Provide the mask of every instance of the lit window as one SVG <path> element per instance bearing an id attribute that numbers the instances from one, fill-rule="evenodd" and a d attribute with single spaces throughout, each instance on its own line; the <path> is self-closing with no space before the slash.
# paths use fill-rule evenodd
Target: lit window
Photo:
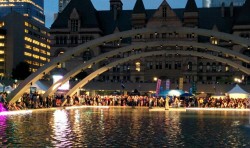
<path id="1" fill-rule="evenodd" d="M 140 62 L 136 62 L 136 71 L 140 72 L 141 68 L 140 70 Z"/>
<path id="2" fill-rule="evenodd" d="M 5 36 L 0 35 L 0 39 L 5 39 Z"/>
<path id="3" fill-rule="evenodd" d="M 39 52 L 39 49 L 35 47 L 33 47 L 33 51 Z"/>
<path id="4" fill-rule="evenodd" d="M 24 55 L 30 57 L 32 56 L 32 54 L 28 52 L 24 52 Z"/>
<path id="5" fill-rule="evenodd" d="M 0 62 L 4 62 L 4 58 L 0 58 Z"/>
<path id="6" fill-rule="evenodd" d="M 4 54 L 5 52 L 2 50 L 0 50 L 0 54 Z"/>
<path id="7" fill-rule="evenodd" d="M 25 22 L 25 26 L 29 26 L 29 23 L 27 22 Z"/>
<path id="8" fill-rule="evenodd" d="M 30 42 L 34 41 L 30 38 L 28 37 L 27 37 L 25 37 L 24 40 Z"/>
<path id="9" fill-rule="evenodd" d="M 28 49 L 32 49 L 32 47 L 30 45 L 26 44 L 25 43 L 25 48 Z"/>
<path id="10" fill-rule="evenodd" d="M 5 26 L 4 22 L 0 22 L 0 28 L 4 27 Z"/>
<path id="11" fill-rule="evenodd" d="M 210 38 L 211 44 L 216 45 L 218 45 L 218 39 L 214 38 L 216 37 L 212 37 Z"/>
<path id="12" fill-rule="evenodd" d="M 35 54 L 33 54 L 33 58 L 38 59 L 39 59 L 39 56 Z"/>
<path id="13" fill-rule="evenodd" d="M 43 61 L 46 61 L 46 58 L 45 57 L 41 57 L 39 58 Z"/>
<path id="14" fill-rule="evenodd" d="M 46 55 L 47 52 L 46 51 L 41 49 L 40 52 L 41 53 Z"/>
<path id="15" fill-rule="evenodd" d="M 33 42 L 34 44 L 39 45 L 41 43 L 39 41 L 35 40 L 33 40 Z"/>
<path id="16" fill-rule="evenodd" d="M 26 29 L 23 31 L 26 33 L 30 32 Z"/>
<path id="17" fill-rule="evenodd" d="M 46 48 L 46 44 L 42 43 L 40 43 L 40 46 Z"/>
<path id="18" fill-rule="evenodd" d="M 29 60 L 25 60 L 25 62 L 31 65 L 33 63 Z"/>
<path id="19" fill-rule="evenodd" d="M 4 43 L 0 43 L 0 47 L 4 47 L 6 45 Z"/>

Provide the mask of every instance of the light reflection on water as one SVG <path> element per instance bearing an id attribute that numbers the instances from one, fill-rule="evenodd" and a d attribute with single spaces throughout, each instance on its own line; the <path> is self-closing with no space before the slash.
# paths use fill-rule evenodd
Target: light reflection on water
<path id="1" fill-rule="evenodd" d="M 86 146 L 91 147 L 142 147 L 203 147 L 250 147 L 250 129 L 243 125 L 248 125 L 249 117 L 249 112 L 232 112 L 222 111 L 218 112 L 204 111 L 178 112 L 173 111 L 169 112 L 150 112 L 145 108 L 139 108 L 135 109 L 127 108 L 111 108 L 107 109 L 89 108 L 82 108 L 80 109 L 58 110 L 52 111 L 34 112 L 31 114 L 23 114 L 8 116 L 0 116 L 0 147 L 82 147 Z"/>

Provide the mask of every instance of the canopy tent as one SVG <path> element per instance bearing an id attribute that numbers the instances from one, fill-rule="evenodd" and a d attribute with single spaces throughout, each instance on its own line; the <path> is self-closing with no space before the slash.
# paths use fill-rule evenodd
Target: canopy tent
<path id="1" fill-rule="evenodd" d="M 10 92 L 14 90 L 13 89 L 10 85 L 5 87 L 4 86 L 4 91 L 10 93 Z"/>
<path id="2" fill-rule="evenodd" d="M 160 96 L 164 97 L 169 96 L 175 96 L 179 97 L 180 95 L 184 94 L 184 91 L 180 90 L 163 90 L 165 91 L 161 91 L 159 95 Z"/>
<path id="3" fill-rule="evenodd" d="M 236 84 L 234 88 L 233 88 L 228 92 L 226 93 L 228 94 L 230 98 L 236 98 L 234 99 L 241 98 L 248 98 L 249 97 L 249 93 L 244 90 L 237 84 L 237 86 Z"/>
<path id="4" fill-rule="evenodd" d="M 194 95 L 190 93 L 184 93 L 179 96 L 183 97 L 193 97 Z"/>

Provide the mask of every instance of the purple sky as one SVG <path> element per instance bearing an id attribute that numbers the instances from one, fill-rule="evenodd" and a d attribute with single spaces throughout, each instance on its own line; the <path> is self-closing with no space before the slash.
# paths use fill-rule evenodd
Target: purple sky
<path id="1" fill-rule="evenodd" d="M 58 0 L 44 0 L 45 6 L 44 4 L 45 9 L 46 21 L 46 26 L 49 27 L 50 27 L 53 22 L 54 13 L 57 13 L 58 11 Z M 108 10 L 109 8 L 109 0 L 92 0 L 92 1 L 94 5 L 97 10 Z M 143 0 L 146 9 L 154 9 L 159 7 L 163 0 Z M 167 0 L 167 1 L 172 8 L 184 8 L 186 4 L 187 0 Z M 122 0 L 123 2 L 123 8 L 126 9 L 133 9 L 134 5 L 136 0 Z M 202 3 L 202 0 L 196 0 L 198 7 L 201 7 Z"/>

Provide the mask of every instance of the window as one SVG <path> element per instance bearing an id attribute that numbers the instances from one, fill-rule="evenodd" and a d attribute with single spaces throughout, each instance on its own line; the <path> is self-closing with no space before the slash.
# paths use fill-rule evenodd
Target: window
<path id="1" fill-rule="evenodd" d="M 148 68 L 153 69 L 153 62 L 150 62 L 150 67 Z"/>
<path id="2" fill-rule="evenodd" d="M 154 37 L 154 35 L 152 34 L 150 34 L 150 39 L 153 39 Z"/>
<path id="3" fill-rule="evenodd" d="M 162 33 L 162 38 L 165 39 L 166 39 L 166 33 Z"/>
<path id="4" fill-rule="evenodd" d="M 198 67 L 200 73 L 201 72 L 203 71 L 203 63 L 199 63 L 199 69 Z"/>
<path id="5" fill-rule="evenodd" d="M 70 37 L 71 41 L 71 44 L 78 44 L 78 37 L 76 36 L 72 36 Z"/>
<path id="6" fill-rule="evenodd" d="M 167 69 L 171 69 L 172 67 L 172 62 L 170 61 L 166 61 L 165 64 L 165 68 Z"/>
<path id="7" fill-rule="evenodd" d="M 162 69 L 162 62 L 160 60 L 159 65 L 159 69 Z"/>
<path id="8" fill-rule="evenodd" d="M 71 20 L 71 31 L 73 32 L 77 32 L 78 30 L 78 20 Z"/>
<path id="9" fill-rule="evenodd" d="M 207 63 L 207 67 L 206 68 L 207 72 L 210 72 L 211 70 L 211 68 L 210 63 Z"/>
<path id="10" fill-rule="evenodd" d="M 140 72 L 141 68 L 141 63 L 139 62 L 137 62 L 135 63 L 136 67 L 136 71 Z"/>
<path id="11" fill-rule="evenodd" d="M 187 70 L 190 71 L 192 71 L 192 62 L 188 62 Z"/>
<path id="12" fill-rule="evenodd" d="M 216 45 L 218 45 L 218 39 L 214 38 L 216 37 L 212 37 L 210 38 L 211 44 Z"/>
<path id="13" fill-rule="evenodd" d="M 165 18 L 167 17 L 167 9 L 168 8 L 164 7 L 162 9 L 162 17 Z"/>
<path id="14" fill-rule="evenodd" d="M 181 62 L 179 61 L 175 61 L 175 69 L 176 69 L 180 70 L 181 68 Z"/>
<path id="15" fill-rule="evenodd" d="M 212 72 L 216 72 L 216 63 L 212 63 Z"/>
<path id="16" fill-rule="evenodd" d="M 92 57 L 92 55 L 90 51 L 85 51 L 83 54 L 83 61 L 87 61 L 91 59 Z"/>
<path id="17" fill-rule="evenodd" d="M 222 64 L 220 62 L 217 68 L 217 71 L 220 72 L 222 71 Z"/>

